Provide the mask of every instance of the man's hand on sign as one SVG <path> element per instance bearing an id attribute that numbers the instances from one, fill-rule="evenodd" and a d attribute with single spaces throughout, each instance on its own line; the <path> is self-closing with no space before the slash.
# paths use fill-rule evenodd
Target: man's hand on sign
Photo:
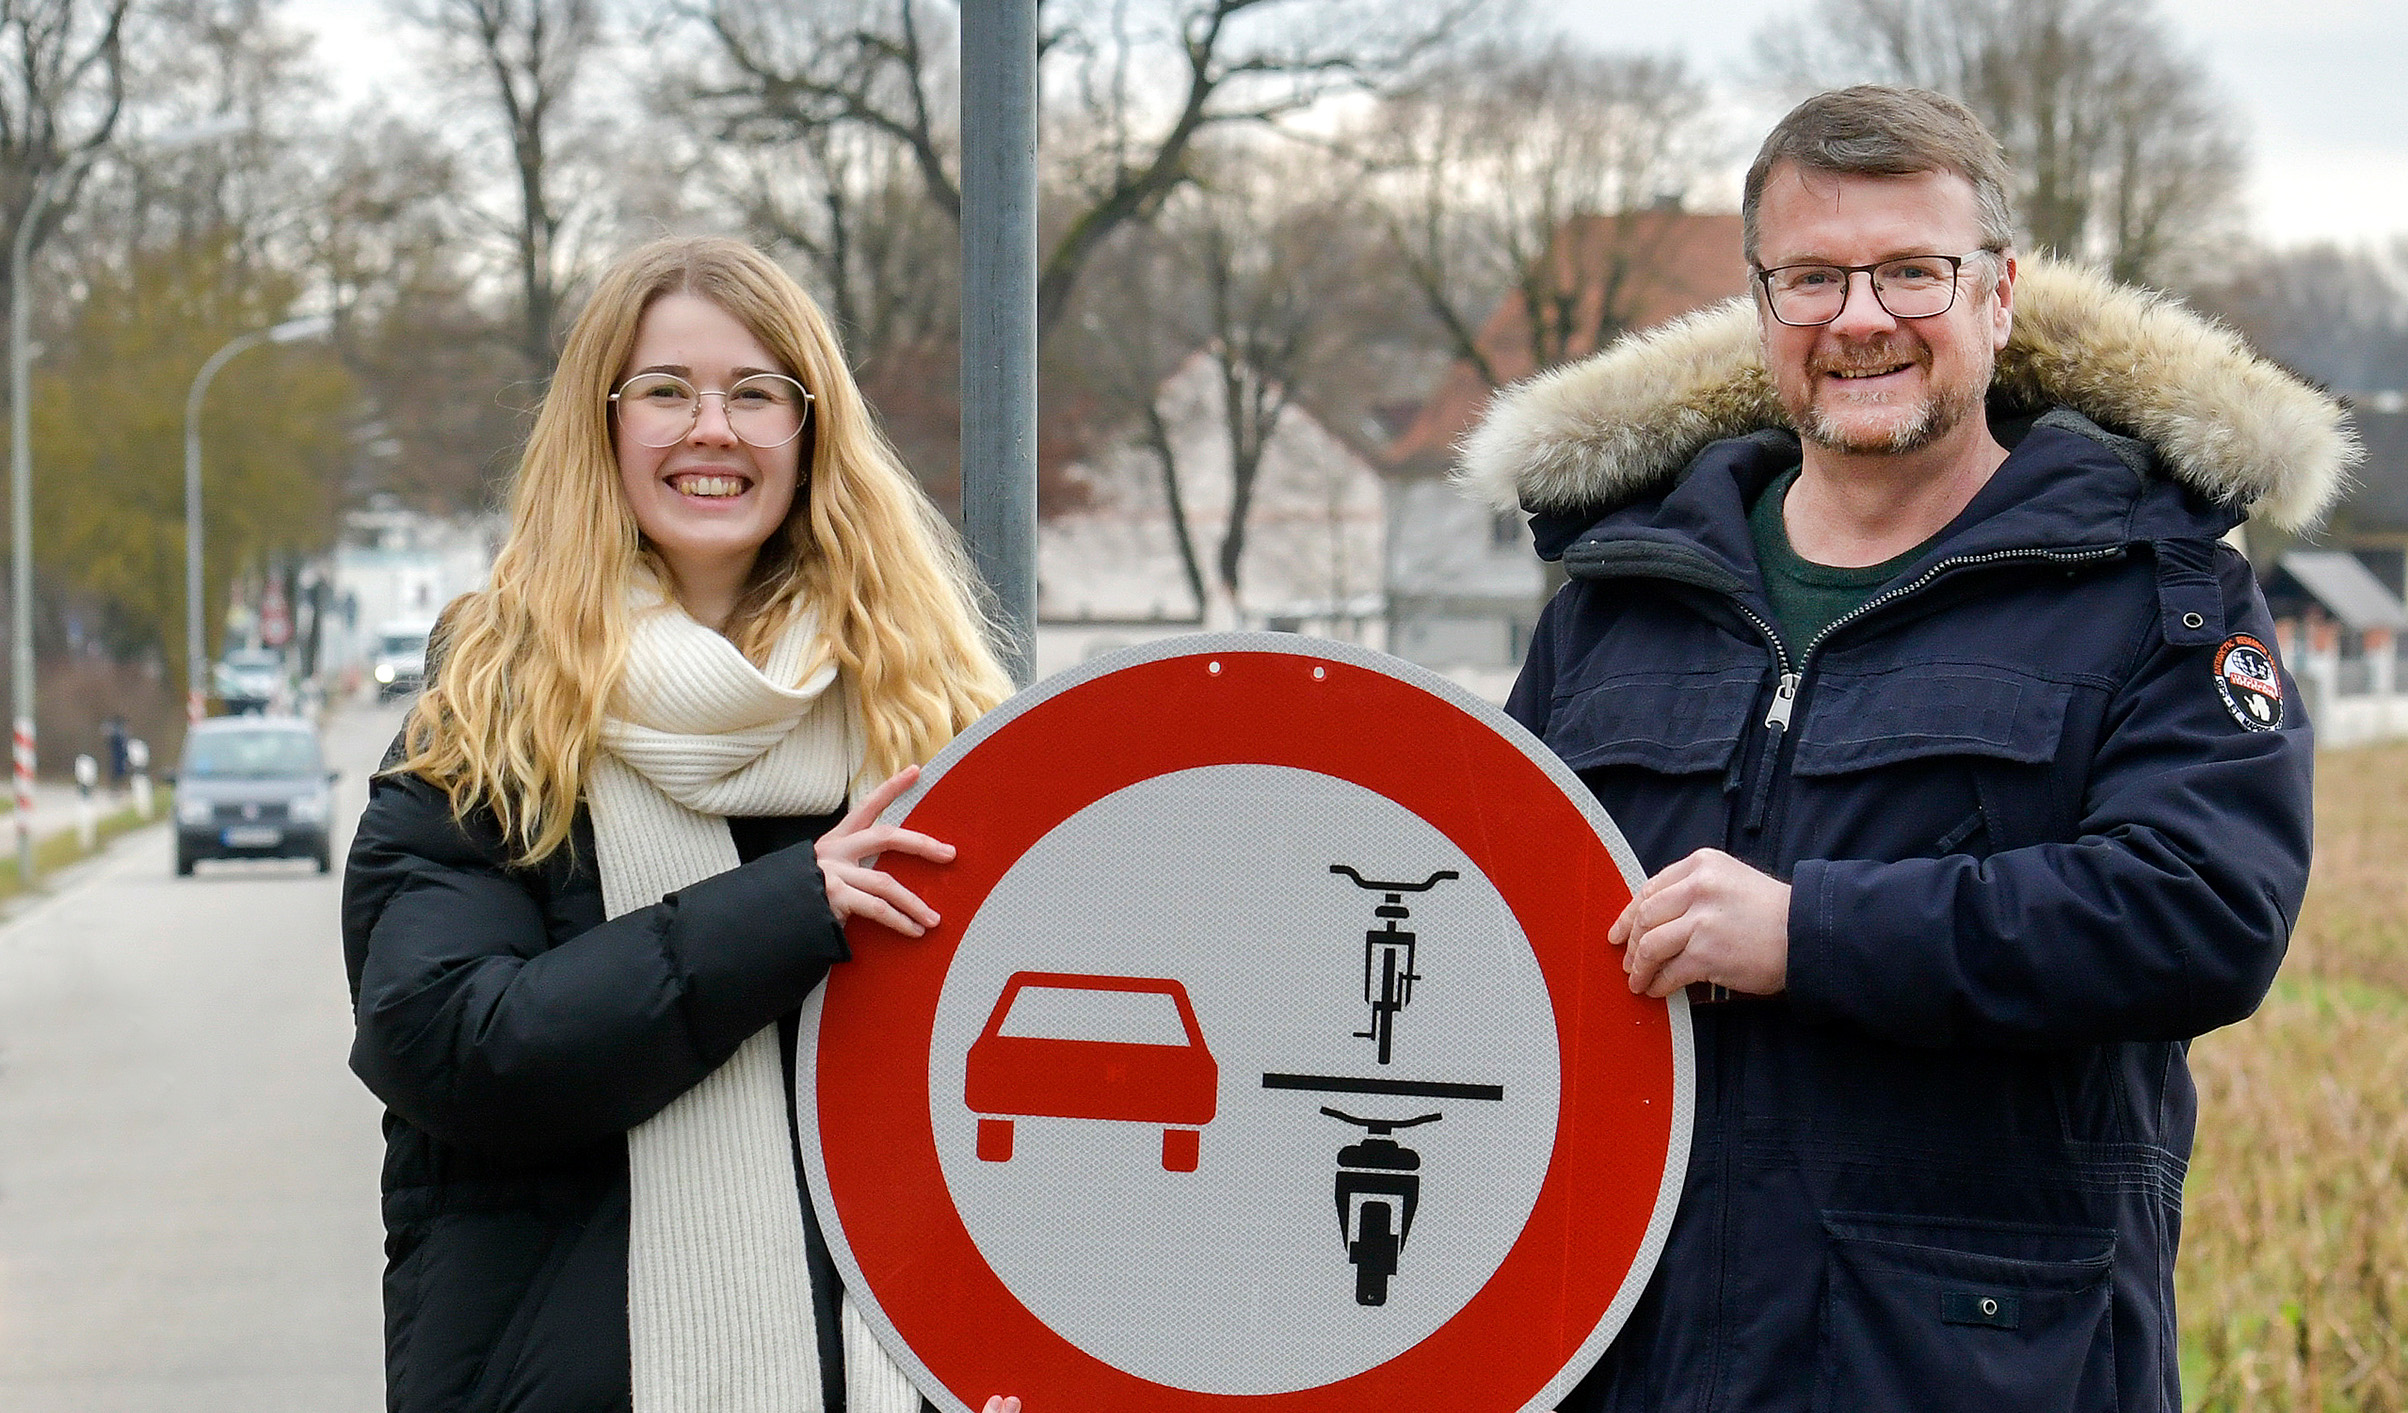
<path id="1" fill-rule="evenodd" d="M 1649 879 L 1609 930 L 1609 941 L 1625 948 L 1625 966 L 1631 990 L 1660 998 L 1694 982 L 1712 982 L 1746 994 L 1774 994 L 1785 988 L 1791 887 L 1716 849 L 1698 850 Z"/>
<path id="2" fill-rule="evenodd" d="M 1021 1413 L 1022 1404 L 1019 1398 L 998 1395 L 989 1397 L 981 1413 Z"/>
<path id="3" fill-rule="evenodd" d="M 884 809 L 916 781 L 921 769 L 913 764 L 902 769 L 871 792 L 837 824 L 821 836 L 814 847 L 830 907 L 840 926 L 854 916 L 863 916 L 910 937 L 920 937 L 940 920 L 938 914 L 908 889 L 875 865 L 881 853 L 892 850 L 942 864 L 954 859 L 955 847 L 923 834 L 875 822 Z M 1017 1400 L 1006 1400 L 1014 1405 L 1001 1413 L 1017 1413 Z M 998 1413 L 991 1403 L 987 1413 Z"/>

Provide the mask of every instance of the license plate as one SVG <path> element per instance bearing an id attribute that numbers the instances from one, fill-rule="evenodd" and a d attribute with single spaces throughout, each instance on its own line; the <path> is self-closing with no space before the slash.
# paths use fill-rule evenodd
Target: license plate
<path id="1" fill-rule="evenodd" d="M 223 846 L 231 848 L 260 848 L 276 846 L 282 842 L 283 832 L 279 827 L 231 827 L 224 831 L 222 837 Z"/>

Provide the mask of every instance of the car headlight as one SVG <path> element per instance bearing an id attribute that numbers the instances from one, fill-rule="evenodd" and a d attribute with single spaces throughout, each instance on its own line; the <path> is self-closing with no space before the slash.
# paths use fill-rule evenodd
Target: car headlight
<path id="1" fill-rule="evenodd" d="M 214 804 L 206 799 L 182 799 L 177 802 L 176 811 L 178 823 L 188 825 L 206 825 L 214 820 Z"/>
<path id="2" fill-rule="evenodd" d="M 396 674 L 394 667 L 388 663 L 379 663 L 374 670 L 374 678 L 381 684 L 391 684 L 395 679 Z"/>
<path id="3" fill-rule="evenodd" d="M 324 793 L 293 798 L 289 804 L 289 818 L 296 823 L 311 824 L 322 823 L 326 818 L 328 802 Z"/>

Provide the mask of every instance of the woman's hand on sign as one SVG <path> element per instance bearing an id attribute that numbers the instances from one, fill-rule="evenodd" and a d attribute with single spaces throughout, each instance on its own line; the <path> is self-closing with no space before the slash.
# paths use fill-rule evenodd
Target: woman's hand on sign
<path id="1" fill-rule="evenodd" d="M 1659 998 L 1696 981 L 1712 982 L 1746 994 L 1773 994 L 1785 989 L 1791 887 L 1717 849 L 1700 849 L 1650 878 L 1608 931 L 1610 942 L 1624 948 L 1630 990 Z"/>
<path id="2" fill-rule="evenodd" d="M 1018 1397 L 997 1395 L 989 1398 L 981 1413 L 1021 1413 L 1022 1404 Z"/>
<path id="3" fill-rule="evenodd" d="M 957 852 L 951 845 L 916 832 L 876 823 L 879 814 L 918 779 L 920 767 L 908 765 L 870 792 L 851 812 L 819 838 L 814 848 L 832 913 L 840 925 L 859 915 L 908 936 L 919 937 L 940 921 L 938 913 L 877 865 L 880 855 L 891 850 L 937 863 L 951 862 Z M 1017 1413 L 1017 1399 L 1010 1400 L 1004 1413 Z"/>

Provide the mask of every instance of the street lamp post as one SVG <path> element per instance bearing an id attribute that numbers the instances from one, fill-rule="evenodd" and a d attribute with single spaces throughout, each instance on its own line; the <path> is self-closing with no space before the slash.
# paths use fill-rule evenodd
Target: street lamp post
<path id="1" fill-rule="evenodd" d="M 296 319 L 237 337 L 219 349 L 200 369 L 188 392 L 185 416 L 186 626 L 188 669 L 187 719 L 197 723 L 206 712 L 205 648 L 203 602 L 203 542 L 201 456 L 199 417 L 206 391 L 218 371 L 236 356 L 264 342 L 287 343 L 324 335 L 333 327 L 329 316 L 319 315 Z"/>
<path id="2" fill-rule="evenodd" d="M 27 887 L 34 881 L 33 792 L 36 751 L 31 599 L 31 488 L 28 356 L 28 299 L 26 285 L 33 232 L 61 186 L 99 155 L 95 147 L 75 154 L 39 182 L 14 234 L 10 271 L 10 351 L 12 570 L 11 667 L 14 722 L 12 739 L 19 873 Z"/>
<path id="3" fill-rule="evenodd" d="M 34 230 L 61 187 L 107 149 L 93 146 L 73 154 L 37 185 L 13 235 L 10 270 L 10 351 L 12 568 L 11 665 L 13 708 L 13 750 L 19 873 L 27 887 L 34 881 L 33 788 L 36 757 L 34 665 L 31 604 L 32 590 L 31 482 L 27 276 Z M 242 120 L 228 115 L 171 131 L 141 144 L 142 149 L 155 152 L 191 146 L 243 128 Z"/>

